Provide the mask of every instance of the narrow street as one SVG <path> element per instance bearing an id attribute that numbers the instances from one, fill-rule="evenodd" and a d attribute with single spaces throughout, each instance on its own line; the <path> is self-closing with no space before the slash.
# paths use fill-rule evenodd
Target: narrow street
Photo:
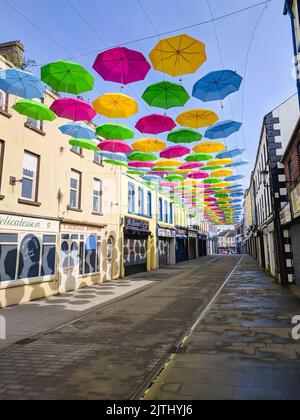
<path id="1" fill-rule="evenodd" d="M 149 273 L 130 277 L 131 281 L 154 282 L 119 299 L 98 307 L 83 315 L 79 314 L 70 322 L 19 342 L 2 348 L 0 352 L 0 399 L 124 399 L 142 398 L 149 384 L 156 379 L 155 373 L 163 361 L 171 357 L 171 361 L 144 398 L 149 399 L 242 399 L 246 398 L 291 399 L 300 397 L 300 344 L 290 338 L 292 317 L 300 313 L 300 302 L 287 290 L 277 285 L 259 269 L 250 257 L 228 256 L 224 257 L 208 257 Z M 184 352 L 172 356 L 179 339 L 184 337 L 226 281 L 228 281 L 205 318 L 196 328 L 184 345 Z M 83 289 L 81 294 L 96 293 L 94 289 Z M 110 286 L 103 284 L 99 289 L 108 290 Z M 19 307 L 12 307 L 10 311 L 17 311 Z"/>

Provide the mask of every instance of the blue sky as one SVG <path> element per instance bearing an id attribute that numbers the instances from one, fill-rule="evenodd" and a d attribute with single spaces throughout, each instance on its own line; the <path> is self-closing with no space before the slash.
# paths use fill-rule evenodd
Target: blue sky
<path id="1" fill-rule="evenodd" d="M 26 48 L 26 56 L 41 64 L 61 59 L 68 59 L 72 56 L 85 55 L 75 60 L 93 72 L 91 68 L 97 52 L 111 46 L 121 45 L 126 42 L 156 34 L 152 25 L 145 15 L 137 0 L 43 0 L 6 0 L 32 21 L 61 46 L 61 48 L 42 34 L 32 25 L 2 0 L 0 1 L 2 15 L 1 24 L 0 42 L 18 39 L 22 41 Z M 247 152 L 243 157 L 253 162 L 255 158 L 263 117 L 278 105 L 296 92 L 296 84 L 292 76 L 293 58 L 291 31 L 289 18 L 283 15 L 283 0 L 271 0 L 257 30 L 250 54 L 244 86 L 240 92 L 231 96 L 232 108 L 229 100 L 225 100 L 223 110 L 219 103 L 205 104 L 193 98 L 188 104 L 188 108 L 200 107 L 216 110 L 221 120 L 234 118 L 240 122 L 242 115 L 243 89 L 245 89 L 245 104 L 243 116 L 244 132 L 228 138 L 227 146 L 247 147 Z M 235 70 L 244 77 L 246 57 L 252 35 L 262 10 L 266 6 L 261 6 L 216 22 L 216 26 L 225 68 Z M 166 32 L 207 20 L 211 18 L 207 0 L 141 0 L 158 33 Z M 200 40 L 206 44 L 208 60 L 195 75 L 183 76 L 183 84 L 190 93 L 195 82 L 210 71 L 217 70 L 222 68 L 212 23 L 173 33 L 186 33 Z M 260 0 L 210 0 L 213 16 L 217 17 L 254 4 Z M 134 84 L 131 89 L 125 88 L 123 93 L 140 98 L 144 90 L 149 84 L 163 80 L 163 74 L 152 70 L 145 81 Z M 106 92 L 119 92 L 119 86 L 105 82 L 95 73 L 96 81 L 96 90 L 85 98 L 91 100 Z M 136 42 L 129 47 L 143 52 L 147 56 L 158 41 L 158 37 L 151 40 Z M 134 117 L 126 123 L 133 126 L 139 117 L 158 111 L 139 100 L 140 115 Z M 71 9 L 69 2 L 73 3 L 88 22 L 90 27 Z M 175 118 L 182 110 L 177 108 L 167 113 Z M 238 172 L 248 175 L 253 167 L 249 166 Z M 247 187 L 248 177 L 244 182 Z M 96 121 L 100 124 L 104 119 Z M 39 68 L 33 70 L 38 73 Z"/>

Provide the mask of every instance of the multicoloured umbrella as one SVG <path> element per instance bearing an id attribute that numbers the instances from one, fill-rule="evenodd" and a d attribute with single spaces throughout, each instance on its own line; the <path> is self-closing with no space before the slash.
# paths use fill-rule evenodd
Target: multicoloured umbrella
<path id="1" fill-rule="evenodd" d="M 132 98 L 126 95 L 117 93 L 113 93 L 111 94 L 105 94 L 101 96 L 93 102 L 93 106 L 95 110 L 98 114 L 103 115 L 109 118 L 128 118 L 133 115 L 138 113 L 138 105 L 136 101 Z"/>
<path id="2" fill-rule="evenodd" d="M 190 149 L 186 147 L 177 145 L 179 146 L 172 146 L 167 148 L 160 153 L 160 156 L 161 158 L 170 159 L 181 157 L 182 157 L 189 154 L 190 153 Z"/>
<path id="3" fill-rule="evenodd" d="M 185 158 L 185 161 L 188 162 L 202 162 L 207 161 L 213 158 L 212 157 L 212 156 L 208 154 L 199 154 L 193 153 L 195 154 L 191 154 Z"/>
<path id="4" fill-rule="evenodd" d="M 173 130 L 176 126 L 176 124 L 173 120 L 173 119 L 167 116 L 163 115 L 155 114 L 153 114 L 146 117 L 141 118 L 136 125 L 136 129 L 140 131 L 141 133 L 146 134 L 156 135 Z"/>
<path id="5" fill-rule="evenodd" d="M 223 151 L 226 148 L 224 144 L 219 142 L 213 141 L 209 142 L 204 142 L 200 143 L 193 148 L 193 151 L 196 153 L 215 153 Z"/>
<path id="6" fill-rule="evenodd" d="M 98 146 L 100 150 L 101 148 L 101 150 L 113 153 L 129 153 L 132 151 L 132 147 L 129 145 L 121 141 L 103 140 Z"/>
<path id="7" fill-rule="evenodd" d="M 201 65 L 207 60 L 205 45 L 201 42 L 187 35 L 181 35 L 169 38 L 160 41 L 152 51 L 150 54 L 150 58 L 152 62 L 154 69 L 170 75 L 174 77 L 196 72 Z"/>
<path id="8" fill-rule="evenodd" d="M 74 123 L 72 124 L 66 124 L 60 127 L 59 128 L 59 129 L 63 135 L 64 134 L 70 136 L 74 138 L 83 139 L 88 139 L 90 140 L 95 139 L 96 135 L 95 131 L 91 128 L 84 124 L 80 123 Z"/>
<path id="9" fill-rule="evenodd" d="M 134 150 L 144 152 L 159 152 L 166 148 L 166 143 L 160 140 L 153 138 L 145 138 L 134 142 L 132 146 Z"/>
<path id="10" fill-rule="evenodd" d="M 181 114 L 177 117 L 176 122 L 180 125 L 184 127 L 188 127 L 198 129 L 204 127 L 212 126 L 212 125 L 216 123 L 219 119 L 215 112 L 207 110 L 200 109 L 197 109 L 193 110 L 187 111 Z"/>
<path id="11" fill-rule="evenodd" d="M 166 109 L 170 109 L 176 107 L 183 107 L 187 103 L 190 98 L 190 96 L 182 85 L 166 81 L 162 81 L 164 82 L 157 83 L 150 86 L 146 89 L 142 97 L 147 104 L 151 106 Z"/>
<path id="12" fill-rule="evenodd" d="M 71 146 L 75 146 L 80 148 L 83 149 L 94 151 L 98 151 L 99 153 L 98 142 L 98 141 L 89 140 L 85 139 L 75 138 L 69 141 L 69 143 Z"/>
<path id="13" fill-rule="evenodd" d="M 125 85 L 139 81 L 144 80 L 151 68 L 150 65 L 142 53 L 123 47 L 106 50 L 98 55 L 94 64 L 93 69 L 106 81 L 118 83 Z"/>
<path id="14" fill-rule="evenodd" d="M 86 71 L 82 66 L 76 63 L 64 61 L 60 61 L 45 65 L 41 69 L 41 78 L 45 83 L 58 92 L 63 92 L 78 95 L 85 92 L 93 90 L 94 86 L 94 79 L 91 74 Z"/>
<path id="15" fill-rule="evenodd" d="M 203 136 L 198 132 L 191 129 L 179 129 L 172 131 L 168 136 L 168 141 L 173 143 L 182 144 L 182 143 L 187 144 L 195 142 L 202 140 Z"/>
<path id="16" fill-rule="evenodd" d="M 21 100 L 11 107 L 15 110 L 15 111 L 22 115 L 26 116 L 33 119 L 33 120 L 48 121 L 52 121 L 56 119 L 56 116 L 54 112 L 45 105 L 34 100 Z"/>
<path id="17" fill-rule="evenodd" d="M 245 151 L 245 149 L 235 148 L 237 149 L 228 150 L 225 152 L 221 153 L 216 156 L 216 158 L 221 159 L 231 159 L 244 153 Z"/>
<path id="18" fill-rule="evenodd" d="M 212 127 L 207 130 L 205 134 L 206 138 L 214 140 L 219 139 L 226 138 L 235 133 L 239 131 L 242 125 L 243 124 L 235 121 L 228 120 L 228 121 L 219 122 Z"/>
<path id="19" fill-rule="evenodd" d="M 67 119 L 74 121 L 91 121 L 96 115 L 96 113 L 90 105 L 82 100 L 71 98 L 66 99 L 58 99 L 54 101 L 50 108 L 57 116 L 62 118 Z"/>
<path id="20" fill-rule="evenodd" d="M 108 123 L 97 127 L 96 131 L 97 135 L 103 138 L 110 140 L 126 140 L 133 139 L 135 134 L 132 130 L 127 127 L 126 126 L 112 123 Z"/>
<path id="21" fill-rule="evenodd" d="M 233 71 L 229 70 L 223 70 L 210 73 L 203 78 L 198 81 L 194 86 L 193 91 L 193 97 L 201 100 L 204 102 L 216 101 L 225 99 L 229 95 L 239 90 L 242 82 L 243 78 Z"/>
<path id="22" fill-rule="evenodd" d="M 148 153 L 144 152 L 135 151 L 128 155 L 128 159 L 131 161 L 146 162 L 152 162 L 157 161 L 157 156 L 152 153 Z"/>
<path id="23" fill-rule="evenodd" d="M 0 70 L 0 90 L 19 97 L 26 99 L 34 99 L 43 98 L 45 94 L 45 86 L 37 77 L 30 73 L 18 69 L 12 68 Z"/>

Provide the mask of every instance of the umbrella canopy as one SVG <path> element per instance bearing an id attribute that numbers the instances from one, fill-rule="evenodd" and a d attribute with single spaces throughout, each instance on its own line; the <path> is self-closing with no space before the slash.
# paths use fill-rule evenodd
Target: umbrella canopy
<path id="1" fill-rule="evenodd" d="M 93 102 L 93 106 L 96 112 L 109 118 L 128 118 L 133 115 L 138 113 L 138 105 L 136 101 L 132 98 L 126 95 L 117 93 L 113 93 L 111 94 L 105 94 L 101 96 Z"/>
<path id="2" fill-rule="evenodd" d="M 212 160 L 208 163 L 210 166 L 221 165 L 226 165 L 234 162 L 233 161 L 233 160 L 229 158 L 227 158 L 221 159 L 217 158 Z"/>
<path id="3" fill-rule="evenodd" d="M 221 170 L 216 170 L 211 173 L 211 176 L 216 178 L 220 178 L 229 176 L 233 175 L 233 171 L 228 169 L 219 169 Z"/>
<path id="4" fill-rule="evenodd" d="M 133 162 L 129 162 L 128 166 L 131 168 L 145 168 L 152 169 L 154 167 L 154 163 L 152 162 L 147 162 L 135 161 L 131 161 Z"/>
<path id="5" fill-rule="evenodd" d="M 209 178 L 209 174 L 204 172 L 198 171 L 199 172 L 194 172 L 188 175 L 188 178 L 193 179 L 204 179 Z"/>
<path id="6" fill-rule="evenodd" d="M 235 133 L 239 131 L 242 125 L 243 124 L 235 121 L 227 120 L 229 121 L 220 122 L 216 124 L 212 127 L 207 130 L 205 134 L 206 138 L 214 140 L 219 139 L 226 138 Z"/>
<path id="7" fill-rule="evenodd" d="M 223 166 L 221 165 L 217 166 L 219 165 L 212 166 L 214 165 L 206 165 L 208 166 L 204 166 L 202 169 L 202 170 L 207 171 L 212 171 L 220 169 L 222 169 Z"/>
<path id="8" fill-rule="evenodd" d="M 199 162 L 185 162 L 187 163 L 183 163 L 179 168 L 179 169 L 186 170 L 198 169 L 203 167 L 204 165 L 203 163 Z"/>
<path id="9" fill-rule="evenodd" d="M 223 188 L 228 187 L 232 184 L 230 183 L 232 182 L 224 181 L 218 184 L 219 189 L 220 188 Z"/>
<path id="10" fill-rule="evenodd" d="M 242 82 L 243 78 L 233 71 L 229 70 L 218 71 L 212 72 L 207 75 L 203 78 L 198 81 L 194 86 L 193 91 L 193 97 L 201 100 L 205 102 L 223 100 L 229 95 L 239 90 Z"/>
<path id="11" fill-rule="evenodd" d="M 126 154 L 122 153 L 113 153 L 102 151 L 101 152 L 99 151 L 99 152 L 103 158 L 124 162 L 127 162 L 127 158 Z M 97 149 L 99 150 L 99 148 Z"/>
<path id="12" fill-rule="evenodd" d="M 188 162 L 200 162 L 207 161 L 213 158 L 212 157 L 212 156 L 208 154 L 199 154 L 193 153 L 195 154 L 191 154 L 185 158 L 185 161 Z"/>
<path id="13" fill-rule="evenodd" d="M 105 140 L 98 144 L 99 149 L 101 149 L 101 150 L 113 153 L 129 153 L 132 151 L 132 147 L 129 145 L 121 141 L 120 141 Z"/>
<path id="14" fill-rule="evenodd" d="M 207 59 L 205 48 L 205 45 L 201 42 L 187 35 L 183 34 L 165 39 L 160 41 L 152 51 L 150 54 L 150 58 L 152 62 L 154 69 L 170 75 L 174 77 L 188 74 L 195 73 L 199 68 Z"/>
<path id="15" fill-rule="evenodd" d="M 11 107 L 15 110 L 15 111 L 22 115 L 26 116 L 35 120 L 46 121 L 52 121 L 56 119 L 56 116 L 54 112 L 45 105 L 34 100 L 21 100 Z"/>
<path id="16" fill-rule="evenodd" d="M 247 160 L 241 160 L 225 166 L 228 167 L 240 167 L 246 165 L 248 165 L 250 162 Z"/>
<path id="17" fill-rule="evenodd" d="M 64 61 L 58 61 L 46 65 L 41 68 L 41 78 L 45 83 L 58 92 L 63 92 L 78 95 L 85 92 L 93 90 L 94 86 L 94 79 L 91 74 L 80 65 L 76 63 Z"/>
<path id="18" fill-rule="evenodd" d="M 243 175 L 233 175 L 235 176 L 231 176 L 227 178 L 225 178 L 225 182 L 226 181 L 230 182 L 240 180 L 245 178 L 245 176 Z"/>
<path id="19" fill-rule="evenodd" d="M 182 143 L 186 144 L 195 142 L 199 141 L 204 137 L 200 133 L 191 129 L 176 129 L 178 130 L 173 130 L 168 136 L 168 141 L 173 143 L 182 144 Z"/>
<path id="20" fill-rule="evenodd" d="M 134 151 L 128 157 L 128 158 L 130 161 L 147 162 L 152 162 L 157 161 L 157 156 L 152 153 L 150 153 Z"/>
<path id="21" fill-rule="evenodd" d="M 7 69 L 0 71 L 0 89 L 10 94 L 26 99 L 43 98 L 45 94 L 45 86 L 37 77 L 30 73 L 18 69 L 12 68 Z"/>
<path id="22" fill-rule="evenodd" d="M 173 188 L 177 186 L 177 183 L 175 182 L 161 182 L 160 185 L 162 188 Z"/>
<path id="23" fill-rule="evenodd" d="M 173 119 L 167 116 L 163 115 L 155 114 L 153 114 L 146 117 L 141 118 L 136 125 L 136 129 L 140 131 L 141 133 L 146 134 L 156 135 L 173 130 L 176 126 L 176 124 L 173 120 Z"/>
<path id="24" fill-rule="evenodd" d="M 181 161 L 175 160 L 170 160 L 166 159 L 164 160 L 160 160 L 156 162 L 155 166 L 160 167 L 178 167 L 181 163 Z"/>
<path id="25" fill-rule="evenodd" d="M 168 181 L 171 182 L 179 182 L 183 180 L 184 180 L 184 176 L 180 175 L 176 175 L 170 174 L 172 175 L 168 175 L 164 178 Z"/>
<path id="26" fill-rule="evenodd" d="M 69 98 L 67 99 L 58 99 L 54 101 L 50 108 L 57 116 L 62 118 L 67 119 L 74 121 L 92 121 L 96 114 L 92 107 L 88 103 L 78 99 Z"/>
<path id="27" fill-rule="evenodd" d="M 182 157 L 190 153 L 190 149 L 186 147 L 177 145 L 179 146 L 172 146 L 167 148 L 160 153 L 160 156 L 161 158 L 170 159 L 181 157 Z"/>
<path id="28" fill-rule="evenodd" d="M 147 104 L 151 106 L 166 109 L 170 109 L 176 107 L 183 107 L 187 103 L 190 98 L 190 96 L 182 85 L 166 81 L 162 81 L 164 82 L 157 83 L 150 86 L 146 89 L 142 97 Z"/>
<path id="29" fill-rule="evenodd" d="M 104 80 L 121 84 L 126 85 L 139 81 L 144 80 L 151 68 L 150 65 L 142 53 L 123 47 L 118 47 L 106 51 L 99 54 L 96 59 L 93 68 Z"/>
<path id="30" fill-rule="evenodd" d="M 127 162 L 119 161 L 117 160 L 107 159 L 106 158 L 105 163 L 115 166 L 126 167 L 126 168 L 128 167 Z"/>
<path id="31" fill-rule="evenodd" d="M 80 123 L 76 123 L 71 124 L 66 124 L 60 127 L 59 129 L 63 135 L 64 134 L 70 136 L 74 138 L 83 139 L 88 139 L 90 140 L 95 138 L 96 134 L 94 130 L 84 124 Z"/>
<path id="32" fill-rule="evenodd" d="M 204 181 L 208 184 L 213 184 L 211 185 L 216 184 L 220 184 L 222 181 L 220 179 L 216 178 L 208 178 Z"/>
<path id="33" fill-rule="evenodd" d="M 217 155 L 216 158 L 221 159 L 231 159 L 244 153 L 245 151 L 245 149 L 235 148 L 237 149 L 228 150 L 224 152 Z"/>
<path id="34" fill-rule="evenodd" d="M 103 138 L 110 140 L 126 140 L 133 139 L 135 134 L 132 130 L 127 127 L 126 126 L 112 123 L 108 123 L 101 126 L 97 127 L 96 131 L 97 135 Z"/>
<path id="35" fill-rule="evenodd" d="M 144 170 L 139 170 L 129 169 L 127 172 L 128 175 L 132 175 L 143 176 L 147 174 L 149 172 Z"/>
<path id="36" fill-rule="evenodd" d="M 69 141 L 69 143 L 71 146 L 75 146 L 80 148 L 83 149 L 94 151 L 98 151 L 99 153 L 98 142 L 98 141 L 89 140 L 85 139 L 75 138 Z"/>
<path id="37" fill-rule="evenodd" d="M 183 113 L 178 116 L 176 120 L 176 121 L 180 126 L 193 128 L 198 129 L 203 127 L 207 127 L 211 126 L 216 123 L 219 119 L 215 112 L 207 110 L 199 109 L 194 109 L 196 110 L 191 110 Z"/>
<path id="38" fill-rule="evenodd" d="M 193 148 L 193 151 L 196 153 L 216 153 L 225 150 L 225 146 L 224 144 L 219 142 L 212 141 L 210 142 L 204 142 L 200 143 Z"/>
<path id="39" fill-rule="evenodd" d="M 134 150 L 144 152 L 159 152 L 166 148 L 166 143 L 160 140 L 153 138 L 145 138 L 134 142 L 132 146 Z"/>

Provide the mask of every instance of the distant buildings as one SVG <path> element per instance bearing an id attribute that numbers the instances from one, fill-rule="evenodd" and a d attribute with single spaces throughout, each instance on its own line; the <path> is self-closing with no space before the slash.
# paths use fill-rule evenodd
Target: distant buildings
<path id="1" fill-rule="evenodd" d="M 233 253 L 231 254 L 237 253 L 237 249 L 236 236 L 235 230 L 224 230 L 218 234 L 218 242 L 219 254 L 228 254 Z"/>

